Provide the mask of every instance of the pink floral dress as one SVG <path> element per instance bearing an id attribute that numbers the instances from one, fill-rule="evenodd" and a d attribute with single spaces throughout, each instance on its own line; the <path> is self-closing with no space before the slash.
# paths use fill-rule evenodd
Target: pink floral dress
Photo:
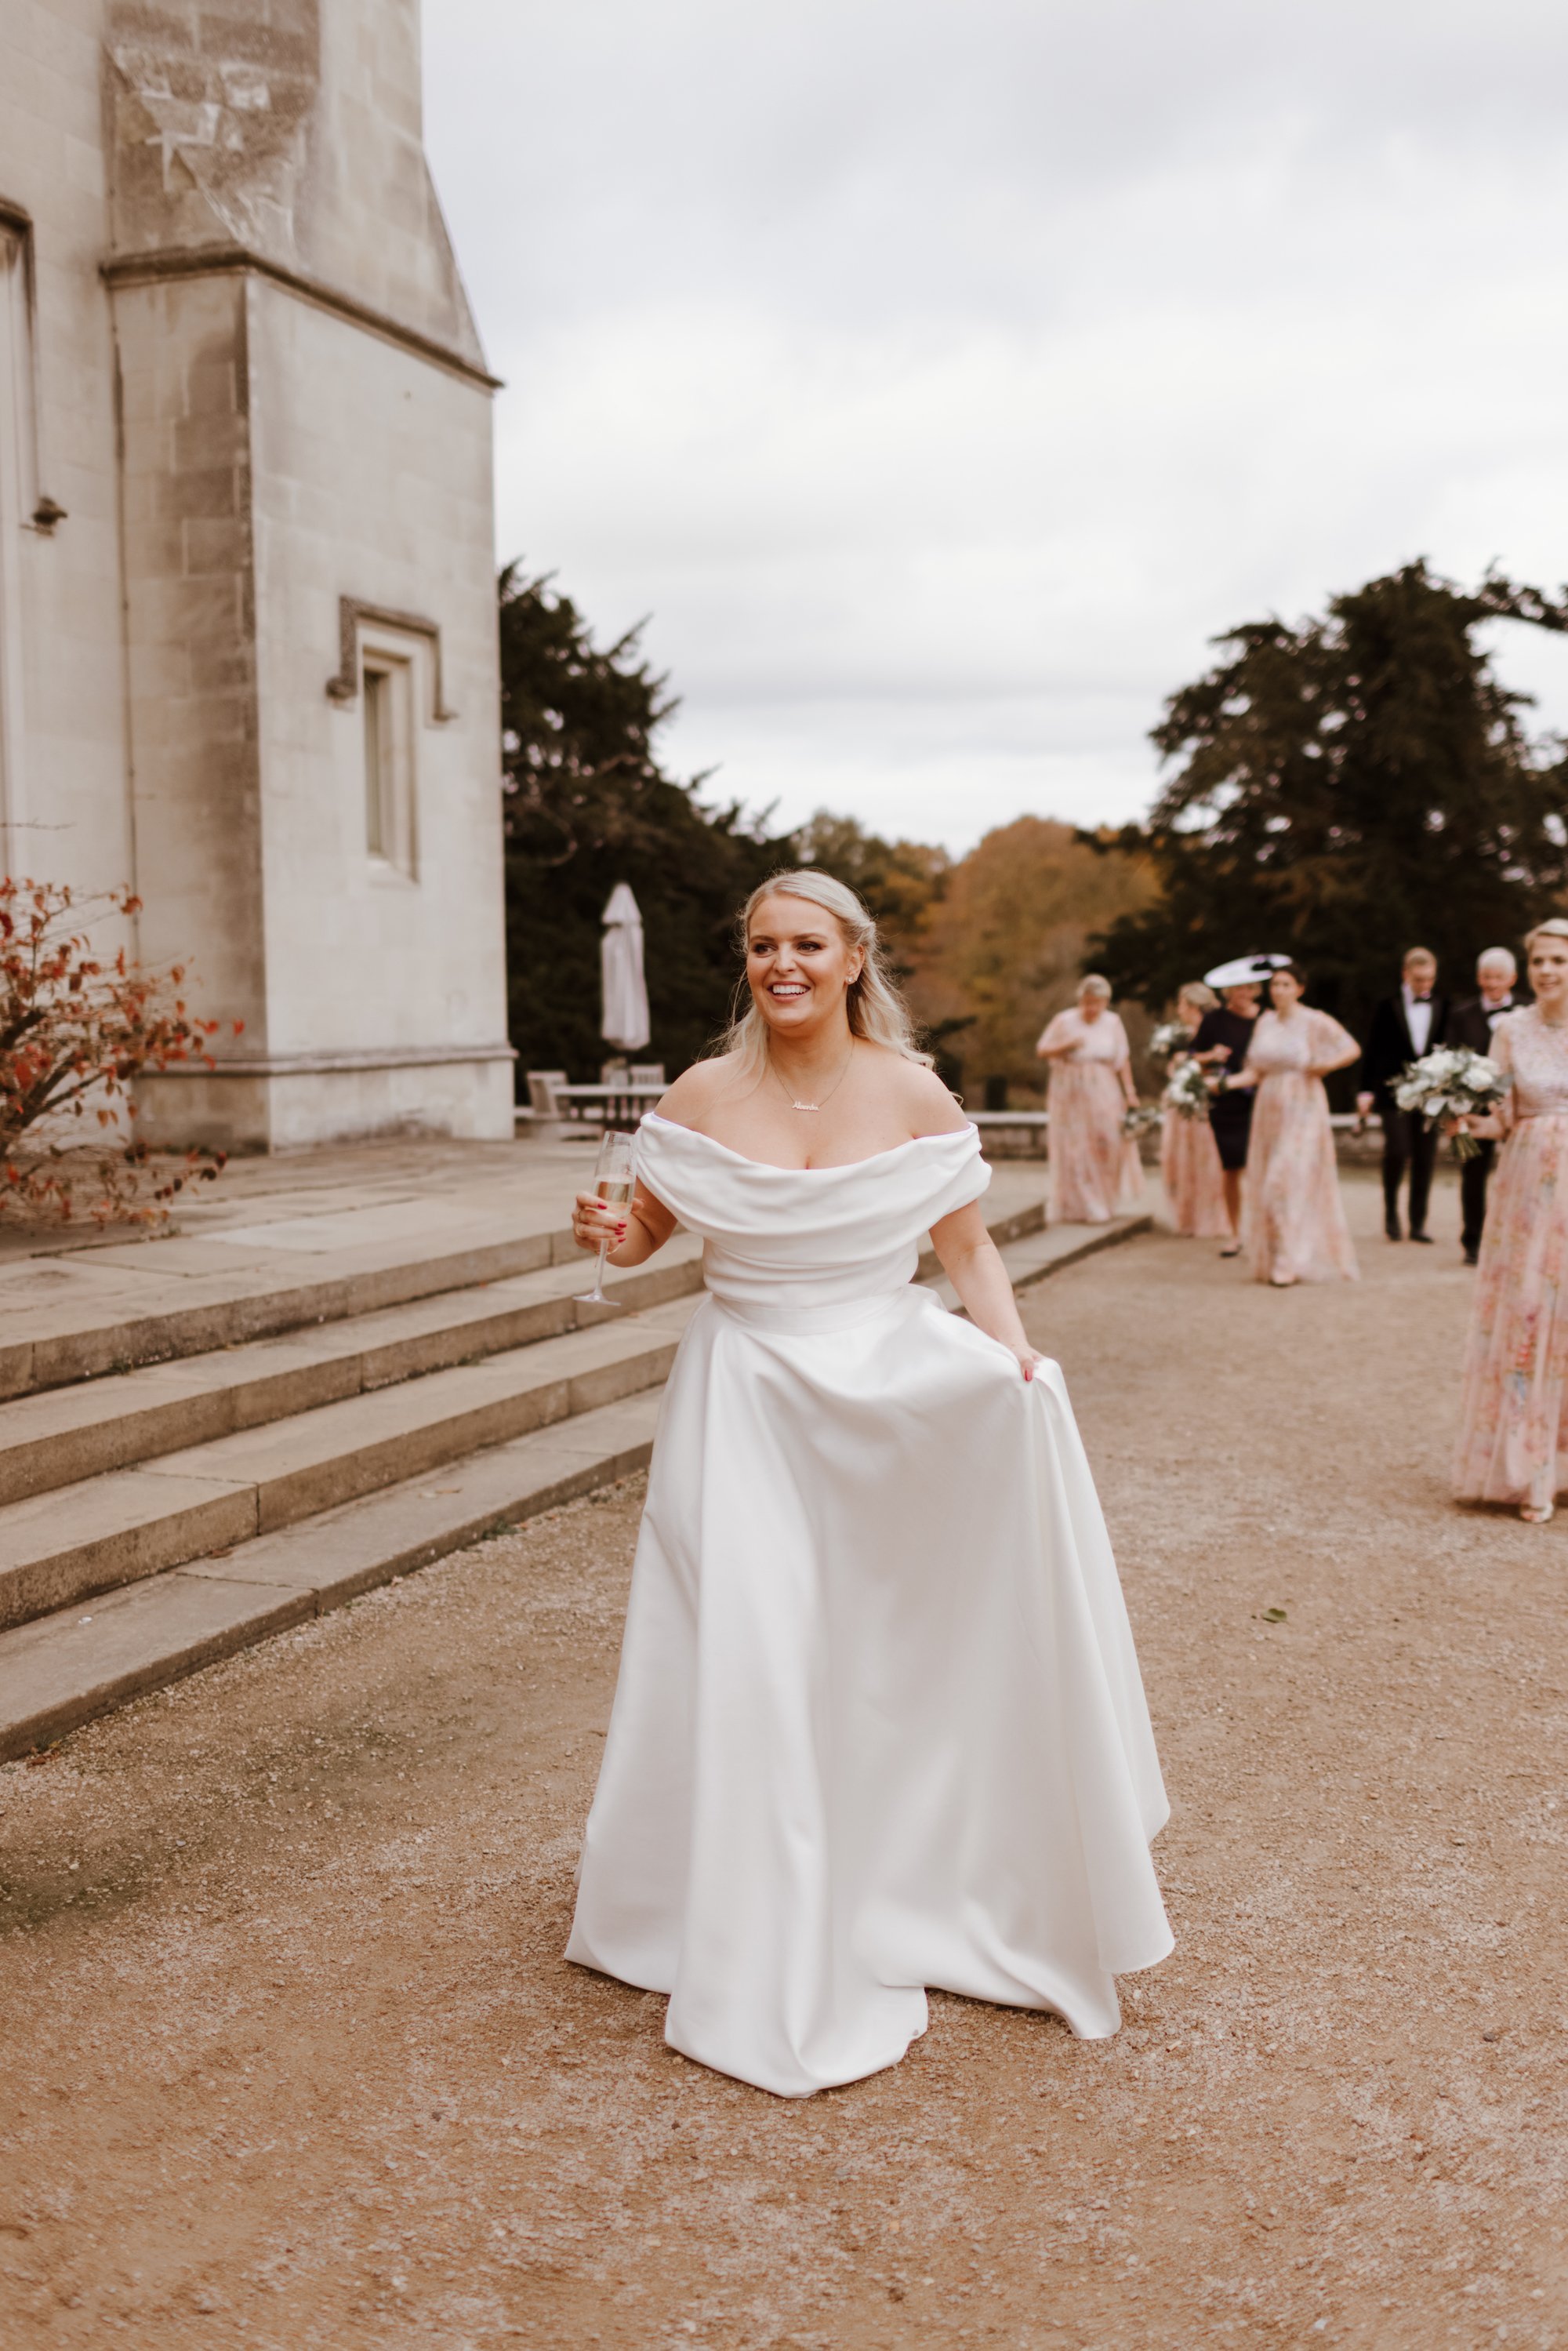
<path id="1" fill-rule="evenodd" d="M 1348 1032 L 1328 1014 L 1298 1005 L 1287 1017 L 1269 1008 L 1259 1019 L 1247 1056 L 1247 1066 L 1262 1072 L 1255 1095 L 1247 1164 L 1242 1235 L 1256 1280 L 1318 1281 L 1358 1278 L 1359 1270 L 1342 1200 L 1327 1098 L 1322 1081 L 1309 1072 L 1358 1050 Z"/>
<path id="2" fill-rule="evenodd" d="M 1228 1238 L 1230 1227 L 1224 1196 L 1222 1166 L 1212 1126 L 1207 1118 L 1192 1119 L 1167 1109 L 1162 1115 L 1160 1165 L 1162 1179 L 1176 1231 L 1184 1237 Z M 1186 1057 L 1177 1053 L 1170 1062 L 1173 1071 Z"/>
<path id="3" fill-rule="evenodd" d="M 1119 1017 L 1108 1009 L 1088 1022 L 1075 1007 L 1056 1015 L 1040 1039 L 1042 1048 L 1069 1043 L 1071 1050 L 1050 1063 L 1048 1144 L 1051 1178 L 1051 1222 L 1103 1223 L 1142 1203 L 1144 1175 L 1135 1141 L 1123 1134 L 1122 1123 L 1126 1102 L 1119 1072 L 1131 1063 L 1128 1039 Z"/>
<path id="4" fill-rule="evenodd" d="M 1490 1057 L 1515 1079 L 1500 1113 L 1506 1132 L 1491 1182 L 1467 1347 L 1454 1486 L 1458 1499 L 1547 1508 L 1568 1482 L 1568 1452 L 1563 1440 L 1564 1392 L 1568 1375 L 1568 1028 L 1549 1024 L 1533 1005 L 1507 1013 L 1494 1028 Z"/>

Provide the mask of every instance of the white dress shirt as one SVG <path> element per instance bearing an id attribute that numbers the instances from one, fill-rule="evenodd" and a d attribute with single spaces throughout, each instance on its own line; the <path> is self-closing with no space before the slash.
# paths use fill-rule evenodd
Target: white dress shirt
<path id="1" fill-rule="evenodd" d="M 1433 1008 L 1431 999 L 1418 1003 L 1410 986 L 1406 982 L 1402 987 L 1406 1019 L 1416 1059 L 1426 1054 L 1431 1029 Z"/>
<path id="2" fill-rule="evenodd" d="M 1511 990 L 1494 1004 L 1489 1004 L 1484 998 L 1480 1000 L 1480 1008 L 1488 1023 L 1489 1030 L 1494 1031 L 1497 1021 L 1507 1012 L 1514 1008 L 1514 998 Z"/>

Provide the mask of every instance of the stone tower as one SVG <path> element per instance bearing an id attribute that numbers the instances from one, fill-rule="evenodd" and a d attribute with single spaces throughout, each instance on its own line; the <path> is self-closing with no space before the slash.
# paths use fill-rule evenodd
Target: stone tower
<path id="1" fill-rule="evenodd" d="M 413 1126 L 493 1136 L 511 1132 L 512 1073 L 506 1040 L 489 377 L 422 150 L 418 0 L 0 0 L 0 808 L 7 868 L 92 889 L 131 879 L 143 901 L 136 946 L 145 960 L 190 963 L 201 1008 L 245 1029 L 218 1046 L 219 1070 L 152 1081 L 143 1107 L 150 1136 L 261 1149 Z"/>

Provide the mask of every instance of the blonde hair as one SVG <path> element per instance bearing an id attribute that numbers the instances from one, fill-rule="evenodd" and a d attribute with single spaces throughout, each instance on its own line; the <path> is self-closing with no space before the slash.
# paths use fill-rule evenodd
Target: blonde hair
<path id="1" fill-rule="evenodd" d="M 929 1067 L 933 1057 L 918 1049 L 913 1019 L 889 973 L 875 922 L 857 894 L 826 872 L 810 868 L 779 872 L 755 888 L 738 914 L 737 946 L 743 958 L 747 952 L 750 925 L 757 908 L 772 895 L 796 898 L 818 906 L 834 918 L 845 946 L 862 951 L 861 973 L 847 989 L 845 1008 L 852 1035 Z M 743 975 L 737 987 L 729 1026 L 715 1049 L 720 1052 L 737 1052 L 748 1061 L 763 1059 L 767 1049 L 767 1029 Z"/>
<path id="2" fill-rule="evenodd" d="M 1562 917 L 1550 917 L 1535 926 L 1526 935 L 1524 943 L 1527 957 L 1533 950 L 1537 941 L 1545 938 L 1568 940 L 1568 919 Z"/>
<path id="3" fill-rule="evenodd" d="M 1193 1003 L 1206 1012 L 1218 1008 L 1219 999 L 1212 988 L 1202 980 L 1186 984 L 1178 990 L 1177 1004 Z"/>
<path id="4" fill-rule="evenodd" d="M 1080 980 L 1076 991 L 1076 999 L 1081 1000 L 1087 995 L 1092 995 L 1110 1000 L 1113 995 L 1111 985 L 1103 976 L 1096 974 L 1087 974 Z"/>

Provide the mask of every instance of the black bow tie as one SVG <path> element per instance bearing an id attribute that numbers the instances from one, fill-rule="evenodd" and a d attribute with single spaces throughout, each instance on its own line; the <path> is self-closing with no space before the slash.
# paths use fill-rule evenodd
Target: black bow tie
<path id="1" fill-rule="evenodd" d="M 1424 995 L 1414 995 L 1411 1000 L 1413 1004 L 1429 1004 L 1432 999 L 1430 994 Z"/>

